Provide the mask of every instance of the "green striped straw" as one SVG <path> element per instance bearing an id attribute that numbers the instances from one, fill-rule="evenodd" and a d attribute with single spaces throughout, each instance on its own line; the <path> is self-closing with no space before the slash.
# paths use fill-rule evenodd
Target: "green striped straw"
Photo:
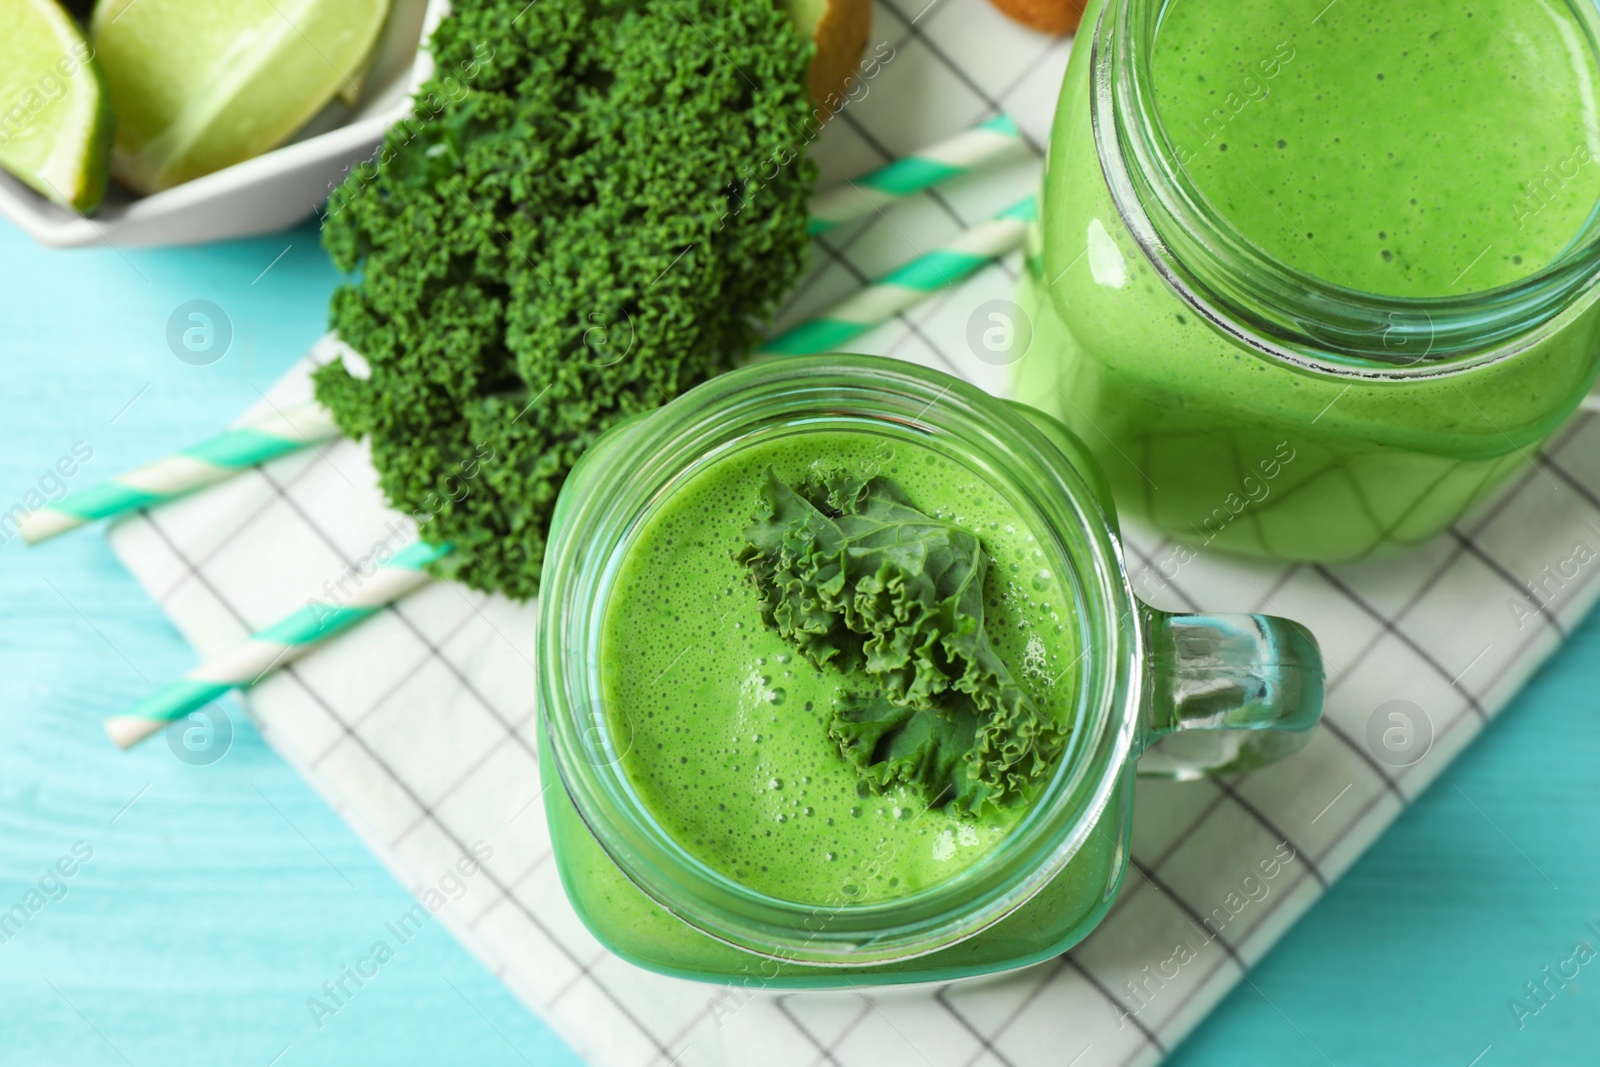
<path id="1" fill-rule="evenodd" d="M 362 581 L 347 601 L 335 604 L 310 599 L 306 606 L 256 634 L 234 650 L 194 668 L 181 679 L 166 686 L 122 714 L 105 720 L 105 728 L 112 741 L 124 750 L 233 689 L 250 687 L 274 670 L 309 653 L 320 644 L 372 616 L 388 604 L 422 588 L 433 579 L 423 568 L 450 553 L 450 547 L 416 542 L 399 551 Z"/>
<path id="2" fill-rule="evenodd" d="M 19 525 L 25 542 L 35 543 L 101 519 L 160 504 L 229 478 L 243 470 L 336 436 L 338 431 L 328 413 L 316 403 L 307 403 L 228 431 L 202 443 L 104 482 L 72 493 L 27 515 Z"/>
<path id="3" fill-rule="evenodd" d="M 888 205 L 961 175 L 986 166 L 1023 144 L 1021 133 L 1009 117 L 1001 115 L 941 143 L 890 163 L 880 169 L 819 194 L 812 199 L 809 232 L 813 235 L 824 233 L 838 226 L 866 216 Z"/>
<path id="4" fill-rule="evenodd" d="M 998 257 L 1022 245 L 1029 225 L 1038 218 L 1037 198 L 1032 195 L 991 219 L 969 229 L 948 245 L 925 254 L 900 267 L 821 316 L 802 323 L 773 338 L 755 352 L 755 357 L 829 353 L 926 299 L 932 293 L 962 281 Z"/>

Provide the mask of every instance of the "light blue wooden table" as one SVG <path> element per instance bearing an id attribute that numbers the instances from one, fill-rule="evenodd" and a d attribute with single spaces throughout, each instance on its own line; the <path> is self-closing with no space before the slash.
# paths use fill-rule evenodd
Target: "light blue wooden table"
<path id="1" fill-rule="evenodd" d="M 319 1029 L 305 1002 L 369 946 L 383 920 L 409 905 L 403 889 L 310 789 L 246 727 L 220 763 L 189 767 L 158 742 L 120 754 L 102 736 L 100 719 L 193 664 L 192 653 L 93 531 L 26 551 L 16 539 L 0 550 L 0 912 L 36 889 L 47 902 L 0 946 L 0 1064 L 265 1065 L 346 1064 L 577 1064 L 571 1052 L 435 924 Z M 1522 697 L 1279 946 L 1170 1062 L 1183 1066 L 1396 1064 L 1453 1067 L 1600 1062 L 1600 960 L 1590 964 L 1520 1030 L 1507 1003 L 1586 938 L 1599 948 L 1600 837 L 1600 623 L 1592 620 Z M 94 450 L 77 483 L 110 474 L 210 434 L 247 405 L 319 336 L 334 276 L 310 227 L 268 238 L 184 250 L 43 251 L 0 222 L 0 353 L 8 383 L 0 394 L 0 512 L 22 498 L 77 441 Z M 229 355 L 209 367 L 180 362 L 166 344 L 167 319 L 180 303 L 210 299 L 229 315 L 236 335 Z M 45 877 L 64 856 L 71 878 Z"/>

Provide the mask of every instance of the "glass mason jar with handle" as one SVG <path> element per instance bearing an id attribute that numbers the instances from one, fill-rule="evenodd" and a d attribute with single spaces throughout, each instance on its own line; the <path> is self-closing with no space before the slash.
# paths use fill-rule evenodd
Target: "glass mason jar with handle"
<path id="1" fill-rule="evenodd" d="M 1127 866 L 1133 778 L 1139 771 L 1177 778 L 1245 770 L 1296 751 L 1320 716 L 1325 676 L 1316 642 L 1299 624 L 1265 616 L 1168 615 L 1136 599 L 1125 568 L 1110 495 L 1090 455 L 1067 429 L 1033 409 L 999 400 L 939 372 L 881 358 L 832 356 L 769 362 L 715 378 L 660 409 L 614 428 L 591 447 L 566 482 L 556 508 L 540 606 L 539 655 L 540 766 L 555 855 L 568 896 L 590 930 L 613 951 L 646 968 L 683 977 L 779 987 L 823 987 L 949 979 L 1024 965 L 1064 951 L 1105 915 Z M 848 894 L 825 900 L 748 884 L 704 860 L 630 772 L 630 754 L 646 733 L 616 714 L 613 666 L 645 651 L 616 634 L 612 611 L 640 545 L 677 496 L 704 482 L 703 473 L 751 451 L 843 434 L 871 436 L 882 448 L 966 485 L 975 476 L 1010 504 L 1069 605 L 1081 654 L 1056 705 L 1071 727 L 1061 756 L 998 846 L 952 876 L 903 895 L 856 902 Z M 756 713 L 803 715 L 793 695 L 783 708 L 740 683 L 717 702 L 697 698 L 694 715 L 725 722 L 742 743 Z M 627 700 L 658 721 L 689 682 L 651 667 Z M 647 580 L 686 591 L 715 546 L 674 534 L 692 547 L 684 573 L 650 573 Z M 722 774 L 723 757 L 709 749 L 682 759 L 683 790 L 667 790 L 669 806 L 705 771 Z M 738 531 L 759 505 L 753 489 L 720 508 Z M 662 640 L 706 641 L 689 605 Z M 759 805 L 763 798 L 724 787 L 714 807 Z M 840 818 L 839 835 L 873 834 L 872 819 Z M 694 831 L 713 842 L 732 830 L 702 821 Z M 737 606 L 755 590 L 726 590 Z"/>
<path id="2" fill-rule="evenodd" d="M 1433 537 L 1534 457 L 1542 442 L 1582 401 L 1600 358 L 1600 123 L 1596 110 L 1596 6 L 1586 0 L 1547 3 L 1356 0 L 1098 0 L 1090 5 L 1061 95 L 1049 151 L 1041 231 L 1031 245 L 1022 306 L 1034 321 L 1034 344 L 1016 368 L 1015 396 L 1066 421 L 1098 456 L 1124 509 L 1190 545 L 1304 561 L 1347 561 Z"/>

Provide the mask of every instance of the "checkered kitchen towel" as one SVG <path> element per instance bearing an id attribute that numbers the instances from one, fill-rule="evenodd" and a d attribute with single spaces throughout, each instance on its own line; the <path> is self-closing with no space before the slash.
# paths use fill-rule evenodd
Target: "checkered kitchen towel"
<path id="1" fill-rule="evenodd" d="M 1168 581 L 1152 569 L 1171 547 L 1138 528 L 1127 531 L 1138 587 L 1161 608 L 1276 613 L 1313 623 L 1330 663 L 1327 720 L 1293 761 L 1226 782 L 1140 785 L 1131 871 L 1114 909 L 1090 939 L 1061 959 L 1003 976 L 943 986 L 857 994 L 743 994 L 647 974 L 607 954 L 579 923 L 559 886 L 543 818 L 534 742 L 534 609 L 438 583 L 256 687 L 246 704 L 268 740 L 334 804 L 408 886 L 436 907 L 440 877 L 479 840 L 494 852 L 468 894 L 439 911 L 451 929 L 587 1059 L 607 1067 L 925 1063 L 932 1067 L 1151 1064 L 1182 1038 L 1509 699 L 1600 594 L 1600 569 L 1580 567 L 1600 544 L 1600 424 L 1580 415 L 1504 493 L 1431 544 L 1397 560 L 1333 569 L 1201 557 Z M 1070 44 L 1019 29 L 977 1 L 881 0 L 875 33 L 894 50 L 858 101 L 829 127 L 815 151 L 832 179 L 859 173 L 1002 111 L 1017 119 L 1037 151 L 1013 167 L 970 178 L 817 241 L 814 269 L 794 301 L 790 321 L 815 312 L 1032 190 Z M 113 547 L 203 655 L 220 653 L 297 606 L 399 529 L 381 499 L 363 446 L 342 442 L 281 461 L 114 529 Z M 966 349 L 966 320 L 979 303 L 1013 294 L 1018 276 L 1012 261 L 876 331 L 858 347 L 939 367 L 999 390 L 998 372 Z M 308 361 L 276 385 L 270 400 L 281 407 L 309 396 Z"/>

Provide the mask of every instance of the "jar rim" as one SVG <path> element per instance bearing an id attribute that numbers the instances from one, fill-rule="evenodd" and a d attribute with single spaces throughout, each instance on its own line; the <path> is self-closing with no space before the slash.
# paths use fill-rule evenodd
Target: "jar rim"
<path id="1" fill-rule="evenodd" d="M 1600 294 L 1600 211 L 1593 215 L 1562 256 L 1515 283 L 1454 297 L 1392 297 L 1340 285 L 1283 263 L 1263 252 L 1205 200 L 1190 178 L 1155 106 L 1150 58 L 1169 0 L 1108 0 L 1096 24 L 1091 44 L 1091 125 L 1101 167 L 1121 222 L 1159 275 L 1195 313 L 1257 354 L 1333 377 L 1408 379 L 1456 374 L 1517 355 L 1544 340 Z M 1594 4 L 1564 0 L 1581 22 L 1591 57 L 1600 67 L 1600 13 Z"/>
<path id="2" fill-rule="evenodd" d="M 1144 624 L 1109 517 L 1089 484 L 1057 446 L 1017 411 L 965 382 L 909 363 L 875 357 L 787 358 L 731 371 L 620 428 L 610 448 L 600 441 L 575 468 L 556 510 L 540 605 L 538 694 L 540 717 L 561 780 L 585 824 L 622 873 L 666 910 L 713 938 L 763 956 L 820 966 L 861 966 L 911 959 L 952 945 L 996 923 L 1036 894 L 1083 846 L 1135 753 L 1142 713 Z M 634 537 L 673 488 L 715 459 L 785 427 L 798 431 L 870 424 L 910 439 L 938 440 L 948 456 L 963 451 L 973 471 L 1025 471 L 1026 485 L 1009 473 L 1003 491 L 1033 525 L 1051 569 L 1072 582 L 1084 649 L 1072 739 L 1038 800 L 995 850 L 951 878 L 908 896 L 866 904 L 817 905 L 766 896 L 713 869 L 675 841 L 631 788 L 604 716 L 598 656 L 609 592 Z"/>

